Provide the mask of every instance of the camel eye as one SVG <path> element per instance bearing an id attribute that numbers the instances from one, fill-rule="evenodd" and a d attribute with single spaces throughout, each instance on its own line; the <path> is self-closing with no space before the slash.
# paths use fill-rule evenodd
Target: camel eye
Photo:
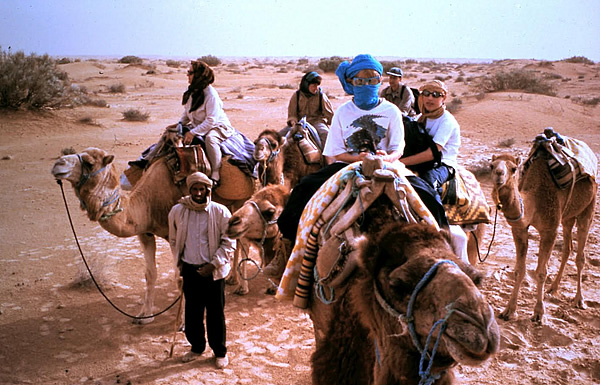
<path id="1" fill-rule="evenodd" d="M 273 218 L 275 213 L 275 209 L 274 208 L 270 208 L 270 209 L 262 211 L 262 214 L 264 218 L 268 221 L 271 221 Z"/>
<path id="2" fill-rule="evenodd" d="M 272 150 L 276 149 L 277 145 L 276 143 L 270 143 L 270 147 Z"/>

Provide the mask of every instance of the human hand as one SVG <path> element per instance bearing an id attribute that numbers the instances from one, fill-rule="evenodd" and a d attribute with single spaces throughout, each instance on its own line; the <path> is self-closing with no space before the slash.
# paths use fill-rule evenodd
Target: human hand
<path id="1" fill-rule="evenodd" d="M 184 137 L 183 141 L 185 145 L 190 145 L 195 136 L 194 134 L 188 131 L 184 136 Z"/>
<path id="2" fill-rule="evenodd" d="M 183 279 L 180 273 L 180 270 L 177 268 L 175 272 L 173 277 L 176 284 L 177 289 L 180 291 L 182 290 L 183 283 Z"/>
<path id="3" fill-rule="evenodd" d="M 200 276 L 205 277 L 210 277 L 214 271 L 215 270 L 215 266 L 213 265 L 214 264 L 208 263 L 197 269 L 197 272 Z"/>

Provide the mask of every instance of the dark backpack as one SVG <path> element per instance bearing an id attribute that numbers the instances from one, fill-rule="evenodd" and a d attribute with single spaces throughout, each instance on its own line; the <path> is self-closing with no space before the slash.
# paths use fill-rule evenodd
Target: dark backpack
<path id="1" fill-rule="evenodd" d="M 431 136 L 426 131 L 424 125 L 409 117 L 403 115 L 403 121 L 405 136 L 405 146 L 402 158 L 414 155 L 422 152 L 430 148 L 432 151 L 434 159 L 431 161 L 417 165 L 407 166 L 409 169 L 418 173 L 427 171 L 433 169 L 441 164 L 441 154 Z"/>
<path id="2" fill-rule="evenodd" d="M 419 107 L 418 104 L 418 100 L 420 92 L 419 91 L 417 88 L 410 88 L 410 89 L 414 96 L 414 101 L 413 110 L 418 114 L 421 112 Z"/>

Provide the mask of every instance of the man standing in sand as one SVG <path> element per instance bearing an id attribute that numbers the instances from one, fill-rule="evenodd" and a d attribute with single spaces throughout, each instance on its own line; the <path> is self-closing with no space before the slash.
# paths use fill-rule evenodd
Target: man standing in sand
<path id="1" fill-rule="evenodd" d="M 229 364 L 226 345 L 226 327 L 224 310 L 225 300 L 225 278 L 230 272 L 230 260 L 237 242 L 227 237 L 226 232 L 231 212 L 224 206 L 211 200 L 212 180 L 202 173 L 197 171 L 187 177 L 186 182 L 190 195 L 183 197 L 171 210 L 168 217 L 169 229 L 169 241 L 178 271 L 178 285 L 183 278 L 182 288 L 185 299 L 185 335 L 192 348 L 182 359 L 184 363 L 193 361 L 205 351 L 206 343 L 204 321 L 204 314 L 206 309 L 206 332 L 209 345 L 213 351 L 216 359 L 216 368 L 223 369 Z"/>

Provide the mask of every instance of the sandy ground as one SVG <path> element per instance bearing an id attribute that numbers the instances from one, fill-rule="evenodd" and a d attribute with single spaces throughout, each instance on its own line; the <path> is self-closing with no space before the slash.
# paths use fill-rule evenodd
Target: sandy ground
<path id="1" fill-rule="evenodd" d="M 92 98 L 106 100 L 108 108 L 87 106 L 40 113 L 0 111 L 0 175 L 2 179 L 0 199 L 0 275 L 0 384 L 310 384 L 310 356 L 314 348 L 311 320 L 301 311 L 262 293 L 268 284 L 262 276 L 250 282 L 250 295 L 242 297 L 227 292 L 228 347 L 231 364 L 224 370 L 215 369 L 210 350 L 194 363 L 182 364 L 180 358 L 189 348 L 182 333 L 177 333 L 173 358 L 167 358 L 174 333 L 175 307 L 146 326 L 136 325 L 112 308 L 93 287 L 79 284 L 87 278 L 68 220 L 60 189 L 48 171 L 63 148 L 71 147 L 78 151 L 93 145 L 113 153 L 120 169 L 158 138 L 166 125 L 177 121 L 182 111 L 181 95 L 186 86 L 186 64 L 179 68 L 167 67 L 164 60 L 146 61 L 144 66 L 131 66 L 108 60 L 85 61 L 61 65 L 74 83 L 84 87 Z M 441 64 L 429 67 L 417 63 L 403 67 L 407 83 L 414 87 L 437 76 L 446 77 L 453 96 L 463 101 L 455 114 L 462 128 L 461 160 L 467 167 L 486 167 L 493 153 L 527 153 L 530 141 L 548 125 L 560 132 L 586 141 L 598 155 L 600 151 L 600 107 L 573 102 L 579 98 L 588 99 L 600 95 L 600 65 L 506 61 L 485 64 Z M 480 367 L 456 367 L 460 384 L 600 384 L 600 256 L 598 212 L 588 242 L 588 259 L 584 276 L 584 294 L 589 308 L 583 310 L 572 308 L 576 269 L 572 257 L 562 282 L 559 295 L 546 298 L 547 316 L 543 327 L 530 322 L 535 294 L 534 278 L 538 236 L 532 229 L 526 279 L 521 292 L 515 321 L 499 321 L 503 340 L 499 354 Z M 226 62 L 216 68 L 216 87 L 234 126 L 253 140 L 264 128 L 280 129 L 286 120 L 287 103 L 307 66 L 294 61 L 248 59 Z M 81 247 L 108 296 L 125 311 L 135 314 L 139 310 L 145 284 L 143 275 L 144 263 L 136 238 L 118 239 L 85 218 L 69 185 L 64 189 Z M 477 266 L 488 276 L 482 289 L 497 314 L 504 309 L 513 284 L 514 247 L 507 223 L 500 215 L 488 260 Z M 557 97 L 509 92 L 482 95 L 472 88 L 472 78 L 501 69 L 526 68 L 554 77 L 558 92 Z M 177 297 L 167 243 L 160 240 L 157 254 L 158 272 L 156 311 L 165 307 Z M 323 85 L 335 108 L 347 99 L 333 74 L 325 74 Z M 149 113 L 149 121 L 141 123 L 123 121 L 122 112 L 131 107 Z M 561 235 L 548 268 L 550 279 L 557 273 Z M 125 85 L 125 93 L 111 94 L 107 88 L 118 83 Z M 480 249 L 486 253 L 493 229 L 491 224 Z M 490 181 L 484 176 L 480 180 L 490 202 Z M 515 140 L 511 147 L 500 146 L 507 139 Z"/>

